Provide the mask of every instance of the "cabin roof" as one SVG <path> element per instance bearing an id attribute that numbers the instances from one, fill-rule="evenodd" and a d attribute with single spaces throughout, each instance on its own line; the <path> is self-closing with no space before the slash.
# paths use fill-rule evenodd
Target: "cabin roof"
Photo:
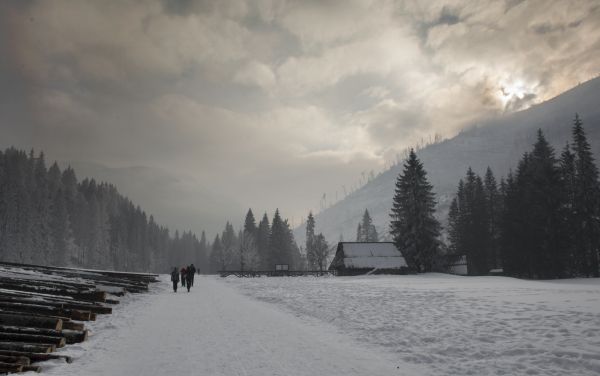
<path id="1" fill-rule="evenodd" d="M 342 266 L 351 269 L 398 269 L 407 267 L 406 262 L 400 251 L 396 248 L 394 244 L 390 242 L 340 242 L 334 259 L 330 268 L 337 268 Z"/>

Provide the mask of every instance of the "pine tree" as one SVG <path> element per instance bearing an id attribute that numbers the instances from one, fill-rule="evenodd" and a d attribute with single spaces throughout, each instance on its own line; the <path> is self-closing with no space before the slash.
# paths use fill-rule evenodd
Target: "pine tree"
<path id="1" fill-rule="evenodd" d="M 233 269 L 237 269 L 238 257 L 236 257 L 238 250 L 237 244 L 238 240 L 235 233 L 234 229 L 231 223 L 227 222 L 224 230 L 221 237 L 222 255 L 222 259 L 221 261 L 224 268 L 223 270 Z"/>
<path id="2" fill-rule="evenodd" d="M 500 231 L 501 204 L 501 197 L 495 177 L 490 167 L 488 165 L 484 179 L 484 186 L 486 205 L 489 242 L 487 249 L 488 261 L 488 267 L 492 269 L 500 268 L 501 262 L 499 253 Z"/>
<path id="3" fill-rule="evenodd" d="M 430 272 L 433 268 L 434 262 L 439 252 L 439 246 L 440 224 L 434 216 L 435 210 L 435 198 L 432 185 L 428 182 L 425 171 L 412 148 L 404 165 L 403 173 L 397 179 L 391 214 L 391 221 L 390 232 L 397 247 L 401 251 L 409 266 L 418 272 Z"/>
<path id="4" fill-rule="evenodd" d="M 511 170 L 508 174 L 503 187 L 504 207 L 501 220 L 501 255 L 504 273 L 508 275 L 519 276 L 524 274 L 525 264 L 523 250 L 523 242 L 527 239 L 522 239 L 523 232 L 522 226 L 526 223 L 527 219 L 523 217 L 525 211 L 516 182 L 516 179 Z M 528 159 L 528 154 L 526 153 L 520 162 L 516 173 L 518 176 L 522 174 L 521 170 L 526 169 L 525 163 Z"/>
<path id="5" fill-rule="evenodd" d="M 359 223 L 357 233 L 357 242 L 378 242 L 379 240 L 378 234 L 367 209 L 365 209 L 361 223 Z"/>
<path id="6" fill-rule="evenodd" d="M 565 198 L 560 173 L 553 149 L 546 140 L 540 129 L 532 153 L 525 153 L 519 164 L 515 179 L 509 176 L 507 183 L 504 220 L 502 233 L 503 255 L 505 262 L 504 271 L 511 275 L 533 278 L 558 278 L 564 276 L 567 269 L 567 260 L 568 254 L 565 250 L 568 237 L 564 211 Z"/>
<path id="7" fill-rule="evenodd" d="M 255 219 L 253 213 L 251 209 L 249 209 L 246 216 L 244 226 L 244 233 L 249 234 L 255 238 L 256 234 L 257 228 Z"/>
<path id="8" fill-rule="evenodd" d="M 597 168 L 583 127 L 583 123 L 576 113 L 572 131 L 573 141 L 573 151 L 575 155 L 575 174 L 574 205 L 573 209 L 574 215 L 574 221 L 575 255 L 582 274 L 595 277 L 599 277 L 599 260 L 598 253 L 600 249 L 600 185 Z"/>
<path id="9" fill-rule="evenodd" d="M 220 238 L 218 234 L 217 234 L 212 244 L 212 248 L 211 253 L 209 258 L 210 270 L 211 272 L 215 273 L 220 270 L 225 270 L 224 259 L 222 253 L 222 247 Z"/>
<path id="10" fill-rule="evenodd" d="M 562 211 L 564 199 L 560 175 L 553 149 L 546 140 L 541 130 L 538 130 L 537 141 L 532 152 L 532 183 L 530 187 L 532 191 L 531 213 L 534 217 L 532 224 L 537 225 L 530 230 L 537 240 L 532 262 L 532 267 L 537 277 L 546 278 L 559 278 L 564 276 L 566 265 L 564 246 L 566 237 L 564 217 Z"/>
<path id="11" fill-rule="evenodd" d="M 256 244 L 260 267 L 262 269 L 267 270 L 270 268 L 269 255 L 269 240 L 271 229 L 268 217 L 265 212 L 258 226 Z"/>
<path id="12" fill-rule="evenodd" d="M 451 205 L 451 209 L 449 213 L 449 226 L 450 248 L 454 256 L 466 255 L 468 275 L 479 275 L 486 274 L 489 270 L 489 256 L 488 249 L 491 243 L 489 227 L 489 215 L 484 185 L 480 177 L 469 167 L 464 181 L 460 180 L 456 196 Z"/>
<path id="13" fill-rule="evenodd" d="M 458 201 L 457 197 L 454 197 L 451 202 L 449 209 L 448 218 L 448 243 L 449 241 L 448 249 L 450 255 L 458 255 L 461 249 L 459 241 L 460 241 L 460 223 L 459 216 Z"/>
<path id="14" fill-rule="evenodd" d="M 315 269 L 318 264 L 317 263 L 315 243 L 315 220 L 311 210 L 308 216 L 306 224 L 306 255 L 308 266 L 311 270 Z"/>
<path id="15" fill-rule="evenodd" d="M 581 264 L 578 259 L 575 245 L 579 241 L 575 238 L 576 228 L 576 218 L 574 214 L 575 203 L 576 181 L 575 156 L 571 151 L 568 142 L 561 154 L 559 161 L 559 173 L 563 190 L 563 206 L 562 210 L 564 214 L 565 222 L 565 234 L 568 238 L 565 242 L 565 255 L 566 261 L 565 270 L 566 276 L 574 277 L 581 273 Z"/>
<path id="16" fill-rule="evenodd" d="M 209 264 L 207 254 L 208 256 L 208 246 L 205 231 L 202 231 L 201 236 L 199 243 L 199 255 L 197 261 L 196 268 L 201 271 L 203 270 L 206 272 L 209 268 Z"/>
<path id="17" fill-rule="evenodd" d="M 268 266 L 273 269 L 277 264 L 289 264 L 288 259 L 286 254 L 288 245 L 287 242 L 287 236 L 285 228 L 278 209 L 276 209 L 272 222 L 269 240 Z"/>

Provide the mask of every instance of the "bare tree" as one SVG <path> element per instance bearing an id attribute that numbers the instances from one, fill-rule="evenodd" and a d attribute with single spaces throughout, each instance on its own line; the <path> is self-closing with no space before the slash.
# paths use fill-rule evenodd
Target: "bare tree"
<path id="1" fill-rule="evenodd" d="M 323 271 L 326 267 L 327 260 L 331 250 L 323 234 L 321 233 L 315 237 L 313 249 L 314 254 L 314 258 L 318 266 L 320 271 Z"/>

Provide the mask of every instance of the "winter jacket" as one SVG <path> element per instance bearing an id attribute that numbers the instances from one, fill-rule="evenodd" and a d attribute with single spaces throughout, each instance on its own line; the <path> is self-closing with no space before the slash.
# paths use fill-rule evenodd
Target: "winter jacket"
<path id="1" fill-rule="evenodd" d="M 174 282 L 179 282 L 179 273 L 177 271 L 173 271 L 171 274 L 171 281 Z"/>

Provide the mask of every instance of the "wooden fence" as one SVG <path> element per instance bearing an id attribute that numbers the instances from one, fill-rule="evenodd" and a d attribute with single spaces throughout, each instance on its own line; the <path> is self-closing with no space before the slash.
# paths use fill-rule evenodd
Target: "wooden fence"
<path id="1" fill-rule="evenodd" d="M 313 270 L 304 271 L 300 270 L 278 270 L 256 271 L 239 271 L 220 271 L 218 272 L 221 277 L 235 276 L 240 278 L 244 277 L 248 278 L 265 276 L 268 277 L 287 277 L 310 276 L 325 276 L 329 275 L 334 276 L 336 275 L 336 271 L 324 270 L 325 271 Z"/>

